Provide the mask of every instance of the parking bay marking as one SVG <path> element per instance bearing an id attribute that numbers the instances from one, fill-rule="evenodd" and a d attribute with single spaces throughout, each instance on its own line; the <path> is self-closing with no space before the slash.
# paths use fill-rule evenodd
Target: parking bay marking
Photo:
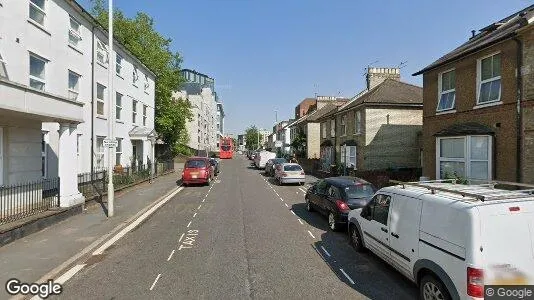
<path id="1" fill-rule="evenodd" d="M 313 238 L 315 239 L 315 237 L 312 233 L 312 232 L 308 230 L 309 235 Z"/>
<path id="2" fill-rule="evenodd" d="M 328 257 L 331 257 L 331 254 L 322 246 L 320 246 L 321 248 L 325 253 Z"/>
<path id="3" fill-rule="evenodd" d="M 185 239 L 180 245 L 178 249 L 180 251 L 183 249 L 188 249 L 193 248 L 194 244 L 196 240 L 196 236 L 198 236 L 198 230 L 188 230 L 186 234 L 185 235 Z"/>
<path id="4" fill-rule="evenodd" d="M 150 288 L 150 290 L 151 292 L 154 288 L 157 282 L 161 276 L 161 274 L 162 273 L 158 274 L 155 280 Z"/>
<path id="5" fill-rule="evenodd" d="M 354 285 L 355 284 L 354 282 L 349 276 L 343 269 L 340 269 L 340 270 L 343 274 L 349 281 L 350 283 Z"/>

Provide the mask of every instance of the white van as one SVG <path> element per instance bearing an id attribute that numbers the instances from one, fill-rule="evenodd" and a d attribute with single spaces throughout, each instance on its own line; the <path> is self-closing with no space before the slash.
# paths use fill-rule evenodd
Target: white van
<path id="1" fill-rule="evenodd" d="M 369 249 L 419 285 L 421 299 L 475 299 L 484 297 L 484 285 L 511 285 L 534 284 L 534 196 L 524 191 L 512 191 L 496 189 L 493 184 L 475 185 L 464 185 L 434 181 L 421 183 L 404 183 L 396 186 L 383 188 L 377 192 L 366 207 L 349 212 L 348 229 L 351 242 L 357 251 L 361 251 L 365 248 Z"/>
<path id="2" fill-rule="evenodd" d="M 276 153 L 271 152 L 267 151 L 260 151 L 256 156 L 254 159 L 255 166 L 259 169 L 265 169 L 265 166 L 268 160 L 276 158 Z"/>

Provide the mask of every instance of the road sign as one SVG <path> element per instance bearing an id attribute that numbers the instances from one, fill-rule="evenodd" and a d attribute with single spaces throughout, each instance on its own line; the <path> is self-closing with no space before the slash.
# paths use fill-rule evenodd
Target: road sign
<path id="1" fill-rule="evenodd" d="M 283 144 L 282 141 L 275 141 L 275 147 L 278 148 L 282 147 Z"/>
<path id="2" fill-rule="evenodd" d="M 106 139 L 103 141 L 103 146 L 109 148 L 116 148 L 118 146 L 118 142 L 116 140 L 112 140 Z"/>

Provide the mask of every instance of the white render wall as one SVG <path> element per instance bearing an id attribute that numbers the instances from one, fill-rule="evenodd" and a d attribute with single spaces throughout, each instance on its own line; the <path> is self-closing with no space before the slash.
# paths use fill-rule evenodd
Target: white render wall
<path id="1" fill-rule="evenodd" d="M 108 101 L 107 88 L 105 95 L 105 111 L 104 116 L 92 118 L 91 100 L 94 96 L 94 112 L 96 117 L 96 96 L 97 82 L 108 87 L 107 65 L 99 64 L 96 59 L 96 38 L 107 44 L 107 36 L 104 31 L 93 25 L 92 21 L 65 0 L 46 0 L 45 5 L 46 16 L 44 26 L 40 26 L 28 17 L 29 1 L 2 1 L 3 5 L 0 9 L 0 52 L 7 63 L 9 80 L 24 85 L 29 85 L 29 51 L 47 60 L 45 92 L 68 98 L 68 74 L 70 70 L 80 75 L 78 101 L 85 103 L 82 118 L 84 122 L 78 125 L 77 132 L 80 136 L 80 144 L 78 172 L 90 172 L 91 162 L 91 124 L 94 119 L 94 141 L 96 151 L 96 136 L 108 137 Z M 122 107 L 122 119 L 115 122 L 115 137 L 123 139 L 122 145 L 123 151 L 120 164 L 129 166 L 132 153 L 132 145 L 128 133 L 135 125 L 154 129 L 154 76 L 136 59 L 125 51 L 124 48 L 115 43 L 114 50 L 123 57 L 121 77 L 114 75 L 114 90 L 123 94 Z M 50 147 L 56 153 L 48 156 L 48 177 L 57 176 L 57 156 L 59 136 L 59 123 L 43 123 L 42 129 L 49 132 Z M 80 34 L 82 39 L 76 49 L 69 45 L 70 16 L 80 23 Z M 132 123 L 132 99 L 137 99 L 137 122 Z M 139 78 L 137 87 L 132 84 L 133 68 L 137 65 Z M 148 142 L 145 138 L 142 159 L 145 164 L 149 153 Z M 147 105 L 147 117 L 146 126 L 142 125 L 143 115 L 143 105 Z M 148 75 L 148 90 L 144 90 L 145 74 Z M 92 78 L 92 53 L 94 57 L 94 84 Z M 59 106 L 56 111 L 69 110 L 67 106 Z M 114 56 L 110 58 L 112 67 L 116 68 Z M 72 119 L 81 119 L 77 116 L 73 115 Z M 93 31 L 95 36 L 93 52 Z"/>

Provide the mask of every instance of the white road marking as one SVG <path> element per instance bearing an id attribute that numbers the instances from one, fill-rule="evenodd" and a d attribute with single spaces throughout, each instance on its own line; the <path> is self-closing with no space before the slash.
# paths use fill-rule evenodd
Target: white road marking
<path id="1" fill-rule="evenodd" d="M 197 213 L 194 213 L 193 218 L 196 217 Z"/>
<path id="2" fill-rule="evenodd" d="M 175 191 L 170 194 L 164 199 L 143 214 L 137 219 L 129 225 L 123 229 L 112 238 L 105 243 L 101 246 L 95 251 L 94 251 L 92 255 L 98 255 L 102 254 L 105 250 L 137 226 L 144 220 L 153 213 L 160 207 L 167 202 L 179 192 L 184 189 L 181 187 Z"/>
<path id="3" fill-rule="evenodd" d="M 201 203 L 197 209 L 198 210 L 201 208 L 202 204 Z"/>
<path id="4" fill-rule="evenodd" d="M 203 199 L 202 202 L 205 202 L 206 199 Z"/>
<path id="5" fill-rule="evenodd" d="M 340 269 L 340 270 L 349 281 L 350 283 L 354 285 L 355 284 L 354 282 L 343 269 Z"/>
<path id="6" fill-rule="evenodd" d="M 295 193 L 298 194 L 298 191 Z"/>
<path id="7" fill-rule="evenodd" d="M 330 253 L 322 246 L 320 246 L 321 248 L 325 253 L 328 257 L 331 257 Z"/>
<path id="8" fill-rule="evenodd" d="M 180 238 L 178 242 L 180 243 L 182 240 L 185 234 L 186 233 L 183 233 Z"/>
<path id="9" fill-rule="evenodd" d="M 313 238 L 315 239 L 315 237 L 312 233 L 312 232 L 308 230 L 309 235 Z"/>
<path id="10" fill-rule="evenodd" d="M 291 209 L 291 213 L 295 215 L 296 215 L 294 211 L 292 210 Z"/>
<path id="11" fill-rule="evenodd" d="M 167 260 L 167 261 L 171 261 L 170 260 L 175 252 L 175 250 L 172 250 L 172 251 L 169 256 Z"/>
<path id="12" fill-rule="evenodd" d="M 299 191 L 300 190 L 304 193 L 306 193 L 306 190 L 303 189 L 299 187 Z"/>
<path id="13" fill-rule="evenodd" d="M 161 273 L 159 274 L 158 275 L 150 288 L 150 291 L 152 291 L 155 286 L 161 275 Z"/>
<path id="14" fill-rule="evenodd" d="M 192 222 L 193 221 L 190 221 L 187 226 L 187 228 L 189 228 Z"/>
<path id="15" fill-rule="evenodd" d="M 71 278 L 78 272 L 83 268 L 85 267 L 85 264 L 80 264 L 73 267 L 68 271 L 55 280 L 55 283 L 63 284 Z"/>
<path id="16" fill-rule="evenodd" d="M 283 201 L 284 201 L 283 198 L 280 197 L 280 200 Z"/>
<path id="17" fill-rule="evenodd" d="M 284 203 L 286 207 L 289 207 L 287 203 Z"/>
<path id="18" fill-rule="evenodd" d="M 302 219 L 298 219 L 298 220 L 300 223 L 300 224 L 304 225 L 304 223 L 300 220 Z"/>

